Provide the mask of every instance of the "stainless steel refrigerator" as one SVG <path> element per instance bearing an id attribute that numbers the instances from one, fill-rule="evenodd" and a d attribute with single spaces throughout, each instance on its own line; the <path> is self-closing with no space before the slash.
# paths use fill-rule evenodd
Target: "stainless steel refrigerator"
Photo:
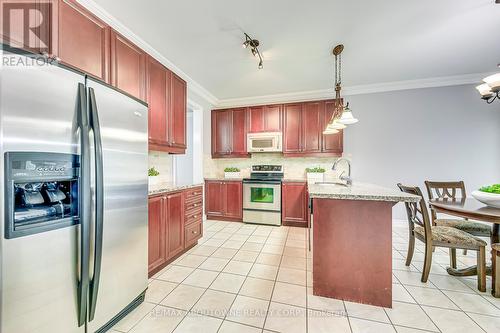
<path id="1" fill-rule="evenodd" d="M 0 220 L 0 333 L 60 333 L 104 332 L 123 316 L 143 301 L 147 283 L 147 220 L 148 162 L 147 105 L 87 76 L 58 64 L 50 64 L 22 54 L 4 52 L 0 75 Z"/>

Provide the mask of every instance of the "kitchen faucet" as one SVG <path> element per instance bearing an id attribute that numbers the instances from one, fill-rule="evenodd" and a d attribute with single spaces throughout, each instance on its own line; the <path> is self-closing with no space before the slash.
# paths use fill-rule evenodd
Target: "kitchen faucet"
<path id="1" fill-rule="evenodd" d="M 347 182 L 345 183 L 349 186 L 353 185 L 352 184 L 351 171 L 351 165 L 350 160 L 349 160 L 345 158 L 340 158 L 336 160 L 333 165 L 332 168 L 333 171 L 337 171 L 337 166 L 341 161 L 345 161 L 347 163 L 348 167 L 348 174 L 347 176 L 343 176 L 345 172 L 344 169 L 342 172 L 339 177 L 341 181 L 342 180 Z"/>

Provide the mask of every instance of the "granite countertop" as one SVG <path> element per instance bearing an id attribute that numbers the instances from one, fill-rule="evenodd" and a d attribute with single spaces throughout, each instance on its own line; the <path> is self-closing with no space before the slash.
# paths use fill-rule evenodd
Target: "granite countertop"
<path id="1" fill-rule="evenodd" d="M 308 187 L 309 196 L 312 198 L 338 199 L 347 200 L 368 200 L 379 201 L 402 202 L 419 202 L 420 197 L 402 192 L 396 189 L 388 188 L 366 183 L 362 183 L 354 181 L 353 185 L 348 187 L 340 185 L 328 185 L 309 184 Z"/>
<path id="2" fill-rule="evenodd" d="M 203 186 L 203 183 L 184 183 L 166 182 L 165 182 L 149 186 L 148 193 L 150 195 L 154 195 L 156 194 L 172 192 L 182 190 L 196 187 Z"/>

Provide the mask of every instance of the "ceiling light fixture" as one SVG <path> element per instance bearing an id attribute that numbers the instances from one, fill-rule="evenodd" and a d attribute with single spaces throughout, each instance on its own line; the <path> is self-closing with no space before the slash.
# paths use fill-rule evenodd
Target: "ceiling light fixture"
<path id="1" fill-rule="evenodd" d="M 334 112 L 323 133 L 324 134 L 333 134 L 337 133 L 348 125 L 353 124 L 358 122 L 358 119 L 354 118 L 353 114 L 349 108 L 349 102 L 344 107 L 343 100 L 341 96 L 341 54 L 344 48 L 344 47 L 341 43 L 333 48 L 332 52 L 335 57 L 335 94 L 336 92 L 335 101 L 335 108 Z"/>
<path id="2" fill-rule="evenodd" d="M 245 40 L 242 45 L 244 49 L 250 47 L 252 55 L 259 58 L 259 62 L 258 67 L 259 69 L 263 69 L 263 59 L 259 50 L 258 47 L 261 43 L 257 40 L 252 38 L 246 33 L 244 33 L 245 37 Z"/>
<path id="3" fill-rule="evenodd" d="M 483 84 L 476 86 L 476 88 L 480 94 L 482 99 L 486 101 L 489 104 L 496 100 L 500 100 L 500 73 L 496 73 L 487 77 L 483 79 Z M 496 66 L 500 67 L 500 64 Z"/>

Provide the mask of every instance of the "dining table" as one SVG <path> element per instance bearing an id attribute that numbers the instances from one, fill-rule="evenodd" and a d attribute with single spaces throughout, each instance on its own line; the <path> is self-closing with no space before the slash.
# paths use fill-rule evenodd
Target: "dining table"
<path id="1" fill-rule="evenodd" d="M 433 199 L 429 201 L 430 206 L 436 213 L 440 213 L 466 219 L 488 223 L 491 223 L 491 232 L 490 236 L 491 240 L 491 244 L 500 243 L 500 208 L 488 206 L 473 198 L 452 199 L 446 198 L 440 198 L 438 199 Z M 457 269 L 450 267 L 447 268 L 447 272 L 451 275 L 456 276 L 468 276 L 477 275 L 477 266 L 472 266 L 462 269 Z M 487 274 L 491 275 L 492 270 L 490 264 L 487 268 Z"/>

